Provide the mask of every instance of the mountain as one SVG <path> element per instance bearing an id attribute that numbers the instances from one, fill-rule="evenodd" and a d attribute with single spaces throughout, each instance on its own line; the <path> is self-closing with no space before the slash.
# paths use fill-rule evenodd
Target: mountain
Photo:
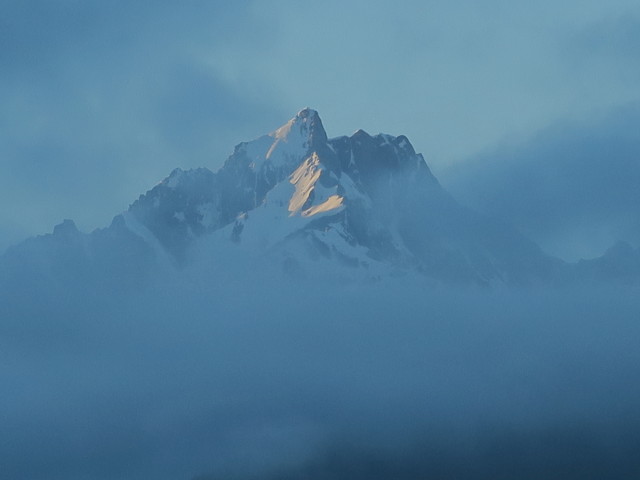
<path id="1" fill-rule="evenodd" d="M 122 286 L 121 277 L 137 282 L 156 268 L 188 268 L 205 256 L 222 261 L 232 256 L 246 262 L 267 261 L 287 275 L 312 277 L 320 272 L 355 278 L 374 279 L 384 275 L 415 274 L 438 281 L 484 284 L 524 284 L 552 281 L 566 269 L 564 262 L 544 254 L 539 247 L 509 226 L 461 206 L 445 191 L 406 137 L 383 134 L 370 135 L 360 129 L 350 136 L 328 138 L 318 113 L 306 107 L 279 129 L 252 141 L 239 144 L 217 173 L 205 168 L 185 171 L 178 169 L 138 199 L 108 227 L 84 235 L 68 220 L 50 234 L 31 239 L 9 250 L 0 261 L 5 279 L 12 273 L 22 277 L 68 275 L 83 285 L 99 282 Z"/>
<path id="2" fill-rule="evenodd" d="M 570 274 L 573 281 L 615 282 L 619 283 L 632 284 L 637 282 L 640 277 L 640 248 L 634 248 L 627 242 L 619 241 L 607 250 L 602 256 L 592 259 L 587 260 L 583 259 L 574 264 L 570 265 Z"/>
<path id="3" fill-rule="evenodd" d="M 238 145 L 220 170 L 214 173 L 207 169 L 176 170 L 161 183 L 138 199 L 124 216 L 126 223 L 135 231 L 143 230 L 178 262 L 186 261 L 190 247 L 196 239 L 212 251 L 225 242 L 232 242 L 248 255 L 270 255 L 290 271 L 308 271 L 325 262 L 375 275 L 382 271 L 416 271 L 441 280 L 521 282 L 549 277 L 560 263 L 546 256 L 533 244 L 508 227 L 461 207 L 444 190 L 406 137 L 381 134 L 372 136 L 361 130 L 349 136 L 328 139 L 318 112 L 305 108 L 282 127 L 253 141 Z"/>

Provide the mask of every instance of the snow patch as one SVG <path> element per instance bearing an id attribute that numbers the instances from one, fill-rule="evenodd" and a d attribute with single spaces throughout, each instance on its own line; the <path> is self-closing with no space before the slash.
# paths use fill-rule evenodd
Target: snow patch
<path id="1" fill-rule="evenodd" d="M 304 217 L 308 217 L 336 209 L 343 205 L 343 197 L 337 194 L 337 186 L 329 189 L 322 186 L 318 181 L 323 173 L 324 169 L 317 154 L 313 153 L 310 157 L 305 160 L 293 173 L 290 177 L 290 183 L 295 186 L 295 191 L 289 200 L 288 210 L 291 217 L 299 213 Z M 313 199 L 315 204 L 307 208 L 303 212 L 302 210 L 308 203 L 312 193 L 314 194 Z"/>
<path id="2" fill-rule="evenodd" d="M 327 200 L 319 205 L 314 206 L 305 210 L 300 214 L 304 217 L 309 217 L 315 215 L 319 213 L 327 212 L 338 208 L 343 205 L 343 197 L 336 195 L 331 195 Z"/>

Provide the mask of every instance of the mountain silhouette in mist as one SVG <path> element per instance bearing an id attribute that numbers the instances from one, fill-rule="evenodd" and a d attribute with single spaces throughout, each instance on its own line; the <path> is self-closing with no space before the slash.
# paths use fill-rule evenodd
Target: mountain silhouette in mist
<path id="1" fill-rule="evenodd" d="M 49 276 L 121 286 L 140 279 L 160 265 L 171 270 L 197 263 L 203 251 L 215 259 L 216 251 L 226 258 L 229 252 L 248 261 L 265 258 L 287 275 L 311 278 L 318 272 L 355 279 L 375 279 L 387 275 L 416 275 L 437 281 L 490 284 L 523 284 L 593 278 L 633 281 L 638 277 L 640 253 L 632 248 L 615 247 L 598 259 L 570 265 L 549 255 L 506 223 L 482 215 L 460 205 L 439 184 L 421 154 L 416 153 L 406 136 L 370 135 L 360 129 L 350 136 L 328 138 L 318 113 L 306 107 L 276 131 L 236 146 L 233 153 L 216 173 L 204 167 L 186 171 L 178 169 L 138 199 L 108 227 L 86 234 L 79 232 L 70 219 L 55 227 L 53 234 L 36 237 L 8 250 L 1 261 L 7 284 L 12 273 L 22 278 Z"/>

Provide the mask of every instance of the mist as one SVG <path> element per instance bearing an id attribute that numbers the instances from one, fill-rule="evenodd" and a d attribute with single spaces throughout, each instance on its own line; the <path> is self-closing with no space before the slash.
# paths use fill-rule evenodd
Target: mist
<path id="1" fill-rule="evenodd" d="M 442 181 L 458 200 L 485 213 L 512 223 L 523 233 L 538 243 L 549 253 L 571 261 L 600 256 L 617 241 L 624 241 L 636 246 L 640 245 L 640 222 L 637 214 L 640 202 L 637 186 L 640 179 L 640 165 L 638 158 L 640 139 L 636 126 L 640 118 L 640 105 L 636 102 L 595 112 L 586 118 L 559 121 L 523 139 L 513 138 L 468 159 L 459 165 L 450 167 L 442 176 Z"/>
<path id="2" fill-rule="evenodd" d="M 127 292 L 68 290 L 61 297 L 44 299 L 34 287 L 29 307 L 19 295 L 1 296 L 1 397 L 0 464 L 5 475 L 15 479 L 125 479 L 439 478 L 603 478 L 627 478 L 640 467 L 638 428 L 640 424 L 640 353 L 636 347 L 640 301 L 637 288 L 584 287 L 509 289 L 447 288 L 403 277 L 365 284 L 324 278 L 292 279 L 263 265 L 249 273 L 236 265 L 232 274 L 220 260 L 209 260 L 170 277 L 149 277 Z"/>
<path id="3" fill-rule="evenodd" d="M 394 480 L 640 479 L 640 313 L 639 74 L 640 9 L 637 1 L 525 2 L 299 2 L 294 1 L 166 2 L 0 0 L 0 353 L 0 477 L 15 480 Z M 618 240 L 628 241 L 594 262 L 567 263 L 597 257 Z M 289 181 L 302 165 L 305 182 Z M 326 115 L 328 131 L 309 105 Z"/>

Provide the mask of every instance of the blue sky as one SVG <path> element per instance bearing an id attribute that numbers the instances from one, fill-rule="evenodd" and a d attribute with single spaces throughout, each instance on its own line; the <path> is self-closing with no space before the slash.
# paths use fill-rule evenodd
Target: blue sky
<path id="1" fill-rule="evenodd" d="M 406 134 L 446 185 L 451 168 L 514 144 L 538 148 L 531 139 L 557 125 L 581 124 L 590 119 L 610 119 L 612 112 L 635 109 L 640 98 L 640 9 L 636 1 L 497 1 L 305 2 L 285 1 L 183 2 L 153 1 L 130 2 L 3 0 L 0 29 L 0 250 L 26 236 L 47 232 L 64 218 L 73 218 L 83 231 L 102 226 L 176 167 L 219 167 L 235 144 L 274 129 L 305 105 L 318 109 L 330 136 L 348 134 L 360 127 L 372 133 Z M 597 122 L 584 133 L 599 131 Z M 557 153 L 544 151 L 549 159 Z"/>

